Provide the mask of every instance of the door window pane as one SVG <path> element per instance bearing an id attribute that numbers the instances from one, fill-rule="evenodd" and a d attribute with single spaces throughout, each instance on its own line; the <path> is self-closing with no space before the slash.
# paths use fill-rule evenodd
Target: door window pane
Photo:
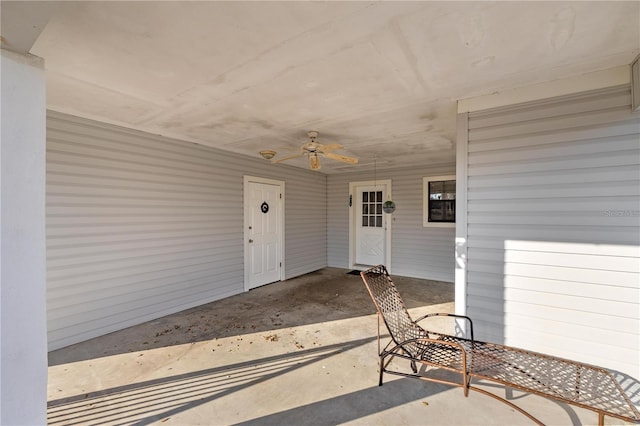
<path id="1" fill-rule="evenodd" d="M 381 228 L 383 221 L 382 215 L 383 213 L 382 205 L 383 196 L 382 191 L 362 191 L 362 227 L 376 227 Z"/>

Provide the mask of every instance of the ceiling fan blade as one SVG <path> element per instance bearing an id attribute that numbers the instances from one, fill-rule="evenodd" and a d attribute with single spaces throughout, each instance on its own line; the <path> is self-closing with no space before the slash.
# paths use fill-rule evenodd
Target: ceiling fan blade
<path id="1" fill-rule="evenodd" d="M 345 147 L 339 144 L 333 143 L 334 144 L 330 144 L 322 145 L 319 150 L 325 153 L 335 150 L 342 149 Z"/>
<path id="2" fill-rule="evenodd" d="M 324 155 L 328 158 L 346 163 L 351 164 L 356 164 L 358 163 L 358 159 L 354 157 L 350 157 L 332 153 L 324 153 Z"/>
<path id="3" fill-rule="evenodd" d="M 274 161 L 271 162 L 273 163 L 278 163 L 289 160 L 302 157 L 303 155 L 304 157 L 304 153 L 300 153 L 298 154 L 297 154 L 282 158 L 278 160 Z"/>

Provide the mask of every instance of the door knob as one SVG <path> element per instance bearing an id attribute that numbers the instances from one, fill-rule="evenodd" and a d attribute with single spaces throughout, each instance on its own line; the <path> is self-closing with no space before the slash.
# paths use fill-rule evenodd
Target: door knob
<path id="1" fill-rule="evenodd" d="M 251 239 L 249 239 L 249 243 L 253 243 L 253 240 Z"/>

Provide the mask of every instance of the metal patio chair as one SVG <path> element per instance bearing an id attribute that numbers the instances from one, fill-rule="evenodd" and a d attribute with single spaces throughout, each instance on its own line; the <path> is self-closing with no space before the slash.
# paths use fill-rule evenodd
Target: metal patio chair
<path id="1" fill-rule="evenodd" d="M 378 311 L 378 351 L 380 359 L 379 385 L 382 386 L 384 373 L 427 380 L 463 388 L 465 397 L 471 389 L 503 402 L 539 424 L 543 424 L 530 414 L 505 398 L 473 385 L 472 379 L 492 382 L 590 410 L 598 413 L 598 424 L 603 426 L 605 415 L 640 424 L 640 413 L 615 377 L 608 371 L 599 367 L 517 348 L 475 340 L 473 336 L 473 324 L 469 317 L 444 313 L 429 314 L 413 320 L 385 267 L 380 265 L 360 273 Z M 435 316 L 446 316 L 456 318 L 468 323 L 469 339 L 430 331 L 417 323 Z M 457 381 L 428 374 L 435 368 L 451 371 L 459 377 Z M 410 370 L 389 369 L 389 365 L 396 357 L 408 360 Z M 391 339 L 385 347 L 381 347 L 381 321 L 385 324 Z M 419 373 L 417 364 L 424 366 Z"/>

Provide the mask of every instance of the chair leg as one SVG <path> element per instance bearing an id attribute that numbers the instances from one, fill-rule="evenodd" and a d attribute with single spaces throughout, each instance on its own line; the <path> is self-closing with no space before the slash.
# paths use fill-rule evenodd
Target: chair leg
<path id="1" fill-rule="evenodd" d="M 413 360 L 411 360 L 411 368 L 414 374 L 417 374 L 417 369 L 416 362 Z"/>
<path id="2" fill-rule="evenodd" d="M 382 386 L 383 384 L 384 363 L 384 357 L 381 356 L 380 359 L 380 363 L 379 382 L 379 386 Z"/>
<path id="3" fill-rule="evenodd" d="M 468 397 L 469 393 L 470 385 L 471 381 L 471 377 L 469 376 L 465 373 L 463 373 L 463 384 L 464 382 L 463 388 L 463 392 L 465 397 Z"/>

